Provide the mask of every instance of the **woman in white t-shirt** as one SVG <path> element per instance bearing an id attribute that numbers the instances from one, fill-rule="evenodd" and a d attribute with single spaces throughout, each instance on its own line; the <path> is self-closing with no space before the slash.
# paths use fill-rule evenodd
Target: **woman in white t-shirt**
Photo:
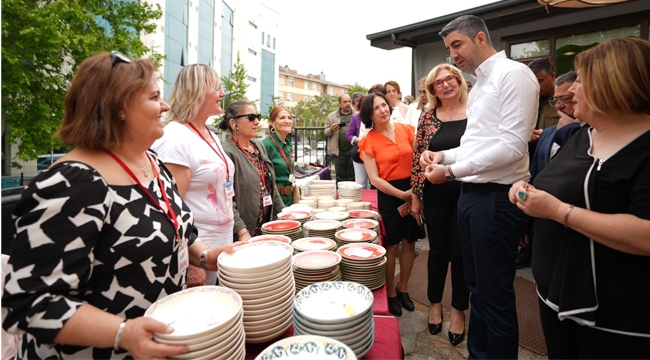
<path id="1" fill-rule="evenodd" d="M 232 244 L 234 220 L 232 198 L 234 194 L 232 183 L 235 170 L 233 162 L 226 156 L 218 137 L 205 125 L 210 116 L 222 114 L 221 101 L 225 96 L 218 75 L 214 69 L 209 66 L 201 64 L 193 64 L 185 67 L 179 73 L 169 98 L 169 122 L 165 127 L 164 135 L 153 144 L 152 149 L 157 152 L 176 180 L 179 192 L 194 214 L 195 225 L 199 231 L 199 239 L 211 247 Z M 215 285 L 218 273 L 190 266 L 188 273 L 188 286 Z M 241 233 L 240 239 L 246 240 L 251 237 Z"/>

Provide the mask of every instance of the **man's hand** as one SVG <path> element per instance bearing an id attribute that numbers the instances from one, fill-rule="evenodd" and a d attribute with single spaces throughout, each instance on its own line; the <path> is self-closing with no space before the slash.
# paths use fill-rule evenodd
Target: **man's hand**
<path id="1" fill-rule="evenodd" d="M 443 165 L 435 164 L 431 164 L 425 168 L 425 176 L 431 183 L 435 184 L 439 184 L 447 182 L 446 178 Z"/>
<path id="2" fill-rule="evenodd" d="M 537 129 L 532 132 L 529 142 L 532 143 L 537 143 L 543 131 L 543 129 Z"/>
<path id="3" fill-rule="evenodd" d="M 426 150 L 421 154 L 420 159 L 420 165 L 423 169 L 433 164 L 439 164 L 443 162 L 445 158 L 445 156 L 443 152 L 434 152 L 427 150 Z"/>
<path id="4" fill-rule="evenodd" d="M 558 130 L 567 125 L 573 123 L 578 123 L 581 121 L 578 119 L 576 119 L 569 115 L 561 111 L 557 111 L 559 118 L 558 125 L 557 123 L 556 130 Z"/>
<path id="5" fill-rule="evenodd" d="M 330 126 L 330 130 L 333 132 L 337 131 L 339 128 L 339 124 L 334 124 Z"/>

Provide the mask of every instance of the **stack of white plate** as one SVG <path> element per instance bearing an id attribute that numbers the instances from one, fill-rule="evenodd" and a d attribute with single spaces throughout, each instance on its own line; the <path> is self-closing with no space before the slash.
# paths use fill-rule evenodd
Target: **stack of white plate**
<path id="1" fill-rule="evenodd" d="M 331 239 L 336 241 L 335 234 L 341 227 L 341 222 L 334 220 L 311 220 L 313 221 L 306 222 L 303 226 L 303 237 L 323 237 Z"/>
<path id="2" fill-rule="evenodd" d="M 335 241 L 331 239 L 322 237 L 309 237 L 298 239 L 292 243 L 294 250 L 294 255 L 301 252 L 317 250 L 323 250 L 336 251 L 337 245 Z"/>
<path id="3" fill-rule="evenodd" d="M 302 199 L 298 201 L 298 205 L 299 204 L 311 207 L 312 208 L 316 208 L 317 206 L 317 200 L 308 200 Z"/>
<path id="4" fill-rule="evenodd" d="M 292 242 L 291 238 L 288 237 L 283 235 L 277 235 L 270 234 L 266 235 L 261 235 L 253 237 L 248 240 L 248 242 L 270 241 L 277 241 L 289 244 L 293 243 Z"/>
<path id="5" fill-rule="evenodd" d="M 346 212 L 347 210 L 348 209 L 344 206 L 335 206 L 327 209 L 327 211 L 336 212 Z M 337 202 L 340 200 L 336 200 Z"/>
<path id="6" fill-rule="evenodd" d="M 360 201 L 362 198 L 362 190 L 363 186 L 355 182 L 347 181 L 342 181 L 338 183 L 338 193 L 339 199 L 348 199 L 352 201 Z"/>
<path id="7" fill-rule="evenodd" d="M 351 229 L 347 229 L 339 230 L 335 235 L 337 241 L 339 246 L 341 246 L 353 243 L 365 243 L 380 244 L 377 236 L 377 232 L 367 229 L 353 228 Z"/>
<path id="8" fill-rule="evenodd" d="M 294 220 L 299 222 L 303 224 L 308 221 L 311 221 L 313 218 L 311 211 L 301 210 L 296 210 L 288 208 L 284 208 L 277 216 L 278 220 Z"/>
<path id="9" fill-rule="evenodd" d="M 371 210 L 349 210 L 348 213 L 350 218 L 373 219 L 371 220 L 379 221 L 380 215 L 378 212 Z"/>
<path id="10" fill-rule="evenodd" d="M 308 185 L 308 196 L 329 196 L 336 197 L 336 182 L 333 180 L 312 180 Z"/>
<path id="11" fill-rule="evenodd" d="M 154 334 L 154 340 L 161 343 L 188 346 L 190 352 L 174 356 L 179 359 L 245 359 L 245 336 L 243 322 L 243 315 L 242 298 L 233 290 L 220 286 L 202 286 L 187 289 L 167 296 L 153 303 L 145 312 L 145 316 L 152 318 L 172 326 L 175 330 L 170 334 Z"/>
<path id="12" fill-rule="evenodd" d="M 294 335 L 316 335 L 328 337 L 342 342 L 351 348 L 359 358 L 366 354 L 374 343 L 374 323 L 372 310 L 374 298 L 370 289 L 360 284 L 342 281 L 344 282 L 325 282 L 313 284 L 303 289 L 295 296 L 294 307 Z"/>
<path id="13" fill-rule="evenodd" d="M 288 237 L 294 240 L 303 237 L 302 234 L 301 222 L 293 220 L 278 220 L 272 221 L 266 223 L 261 226 L 261 230 L 262 234 L 279 235 L 283 235 Z"/>
<path id="14" fill-rule="evenodd" d="M 314 208 L 314 207 L 304 204 L 297 203 L 284 208 L 283 211 L 283 212 L 292 211 L 306 211 L 311 212 Z"/>
<path id="15" fill-rule="evenodd" d="M 291 262 L 293 251 L 291 245 L 274 241 L 248 243 L 233 247 L 236 251 L 232 253 L 221 253 L 218 258 L 218 276 L 220 284 L 234 290 L 241 296 L 243 305 L 243 326 L 245 330 L 246 342 L 255 344 L 269 341 L 281 336 L 292 323 L 291 311 L 293 294 L 295 294 L 295 287 Z M 197 307 L 205 313 L 205 304 Z"/>
<path id="16" fill-rule="evenodd" d="M 354 219 L 349 219 L 342 222 L 342 226 L 345 228 L 359 228 L 371 230 L 377 232 L 380 224 L 376 221 L 371 219 L 362 219 L 356 218 Z"/>
<path id="17" fill-rule="evenodd" d="M 368 208 L 366 208 L 364 202 L 350 202 L 346 204 L 346 207 L 347 211 L 358 210 L 362 210 L 366 209 L 370 210 L 371 208 L 369 205 Z"/>
<path id="18" fill-rule="evenodd" d="M 356 360 L 357 356 L 347 345 L 337 340 L 323 336 L 307 335 L 300 335 L 282 339 L 274 343 L 262 351 L 254 360 L 293 359 L 312 359 L 335 360 Z"/>
<path id="19" fill-rule="evenodd" d="M 365 243 L 343 245 L 336 251 L 343 257 L 340 265 L 344 281 L 353 281 L 364 285 L 372 290 L 380 288 L 384 285 L 387 259 L 385 256 L 386 250 L 380 245 Z"/>
<path id="20" fill-rule="evenodd" d="M 347 198 L 338 198 L 340 199 L 336 200 L 336 205 L 340 207 L 343 207 L 347 209 L 346 207 L 348 203 L 353 202 L 355 202 L 351 199 Z"/>
<path id="21" fill-rule="evenodd" d="M 349 218 L 349 214 L 347 212 L 343 211 L 335 212 L 337 211 L 327 211 L 323 212 L 320 212 L 314 215 L 314 218 L 318 220 L 330 220 L 343 221 L 348 219 Z"/>
<path id="22" fill-rule="evenodd" d="M 341 261 L 341 256 L 335 252 L 324 250 L 313 250 L 294 255 L 292 263 L 293 263 L 294 278 L 296 285 L 296 292 L 312 284 L 327 281 L 341 281 L 341 275 L 339 265 Z"/>
<path id="23" fill-rule="evenodd" d="M 336 201 L 334 197 L 329 195 L 327 196 L 323 196 L 319 197 L 318 202 L 318 208 L 325 209 L 336 206 Z"/>

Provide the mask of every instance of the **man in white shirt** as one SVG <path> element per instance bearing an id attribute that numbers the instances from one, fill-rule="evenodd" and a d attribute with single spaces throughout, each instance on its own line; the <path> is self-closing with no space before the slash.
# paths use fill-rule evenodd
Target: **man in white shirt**
<path id="1" fill-rule="evenodd" d="M 538 104 L 539 84 L 531 70 L 523 64 L 507 59 L 503 51 L 497 52 L 492 45 L 486 25 L 480 18 L 467 14 L 452 21 L 444 27 L 440 34 L 456 66 L 475 77 L 477 81 L 469 95 L 467 126 L 459 147 L 441 152 L 425 152 L 421 158 L 421 165 L 426 166 L 426 177 L 433 183 L 458 180 L 462 182 L 458 208 L 458 227 L 467 285 L 471 293 L 471 310 L 468 339 L 469 359 L 516 359 L 518 352 L 518 328 L 514 290 L 515 262 L 519 237 L 524 232 L 527 216 L 508 201 L 508 191 L 512 183 L 529 179 L 527 144 L 535 125 Z M 459 335 L 450 333 L 450 339 Z"/>

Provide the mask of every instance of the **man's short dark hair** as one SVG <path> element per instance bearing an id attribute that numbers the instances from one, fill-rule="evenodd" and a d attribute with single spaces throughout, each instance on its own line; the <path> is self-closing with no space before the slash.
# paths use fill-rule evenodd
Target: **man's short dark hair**
<path id="1" fill-rule="evenodd" d="M 356 92 L 352 94 L 351 100 L 352 104 L 356 103 L 364 94 L 360 92 Z"/>
<path id="2" fill-rule="evenodd" d="M 555 69 L 553 65 L 548 58 L 539 58 L 529 62 L 528 66 L 535 75 L 539 74 L 539 73 L 543 72 L 548 75 L 555 73 Z"/>
<path id="3" fill-rule="evenodd" d="M 457 31 L 469 37 L 474 42 L 476 35 L 480 32 L 484 32 L 486 36 L 486 40 L 489 45 L 493 47 L 491 40 L 486 24 L 482 19 L 474 15 L 463 15 L 449 22 L 438 34 L 444 39 L 452 32 Z"/>
<path id="4" fill-rule="evenodd" d="M 571 83 L 575 82 L 577 78 L 577 73 L 572 70 L 568 72 L 557 77 L 555 81 L 555 86 L 559 86 L 564 84 L 567 83 Z"/>

